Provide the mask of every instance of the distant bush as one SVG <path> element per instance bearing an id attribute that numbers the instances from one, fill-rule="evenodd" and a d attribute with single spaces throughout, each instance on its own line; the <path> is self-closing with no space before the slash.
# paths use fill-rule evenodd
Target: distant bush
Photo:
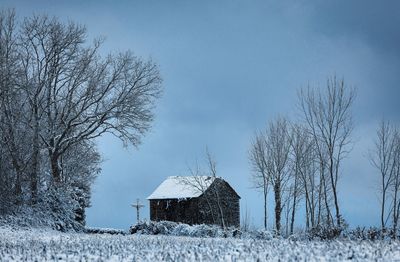
<path id="1" fill-rule="evenodd" d="M 125 235 L 128 233 L 124 230 L 115 229 L 105 228 L 85 228 L 84 232 L 90 234 L 102 234 L 119 235 Z"/>
<path id="2" fill-rule="evenodd" d="M 368 240 L 372 241 L 385 239 L 387 240 L 396 238 L 399 239 L 400 237 L 400 231 L 394 232 L 393 229 L 389 229 L 383 230 L 381 228 L 373 227 L 358 227 L 356 228 L 348 231 L 344 233 L 344 236 L 349 238 L 353 240 Z"/>
<path id="3" fill-rule="evenodd" d="M 130 228 L 129 232 L 132 234 L 161 235 L 185 236 L 194 237 L 198 237 L 205 238 L 203 237 L 236 238 L 250 238 L 268 240 L 273 238 L 272 232 L 260 230 L 248 231 L 244 232 L 234 227 L 223 229 L 222 227 L 215 225 L 207 225 L 203 224 L 197 225 L 190 225 L 168 221 L 162 221 L 158 222 L 150 221 L 146 221 L 135 225 Z"/>
<path id="4" fill-rule="evenodd" d="M 348 225 L 346 221 L 342 218 L 340 218 L 340 226 L 334 225 L 327 223 L 323 223 L 310 229 L 306 232 L 307 238 L 311 239 L 332 240 L 341 237 L 348 229 Z"/>
<path id="5" fill-rule="evenodd" d="M 339 227 L 333 226 L 316 226 L 318 227 L 311 228 L 307 233 L 310 239 L 314 239 L 317 238 L 323 240 L 331 240 L 339 237 L 343 231 L 343 229 Z"/>

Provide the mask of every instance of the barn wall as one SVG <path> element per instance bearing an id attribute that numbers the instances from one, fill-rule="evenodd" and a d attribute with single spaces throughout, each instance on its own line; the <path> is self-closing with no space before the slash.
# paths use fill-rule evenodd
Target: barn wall
<path id="1" fill-rule="evenodd" d="M 169 199 L 167 200 L 150 200 L 150 219 L 154 221 L 160 221 L 165 220 L 169 221 L 180 222 L 192 225 L 201 223 L 199 220 L 198 203 L 197 199 L 180 200 L 174 199 Z"/>

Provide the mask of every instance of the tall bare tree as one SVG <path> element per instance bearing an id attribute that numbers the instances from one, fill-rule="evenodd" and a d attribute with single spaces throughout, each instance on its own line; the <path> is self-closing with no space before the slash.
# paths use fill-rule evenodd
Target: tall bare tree
<path id="1" fill-rule="evenodd" d="M 342 78 L 341 81 L 334 76 L 327 80 L 327 88 L 322 90 L 309 88 L 305 90 L 301 90 L 299 94 L 300 105 L 303 115 L 316 143 L 316 147 L 321 159 L 321 177 L 325 187 L 324 191 L 328 192 L 327 188 L 329 187 L 332 194 L 335 209 L 336 225 L 341 227 L 341 216 L 339 203 L 338 190 L 337 188 L 341 163 L 348 153 L 350 149 L 350 137 L 353 127 L 351 108 L 355 98 L 355 89 L 347 86 Z M 327 181 L 324 175 L 325 171 L 325 165 L 327 170 Z M 323 162 L 325 157 L 326 155 L 326 163 Z M 326 202 L 327 209 L 329 213 L 329 208 Z M 329 197 L 325 197 L 327 201 Z"/>
<path id="2" fill-rule="evenodd" d="M 387 121 L 382 120 L 379 128 L 377 131 L 377 138 L 375 142 L 374 149 L 370 152 L 369 157 L 372 165 L 379 170 L 380 180 L 381 202 L 381 210 L 380 214 L 381 226 L 382 231 L 386 231 L 386 225 L 390 215 L 394 211 L 394 216 L 396 216 L 395 211 L 396 208 L 391 207 L 387 205 L 388 195 L 392 184 L 395 188 L 397 187 L 396 174 L 396 156 L 398 148 L 397 147 L 397 133 L 395 127 Z M 397 190 L 395 190 L 394 195 L 397 199 Z"/>
<path id="3" fill-rule="evenodd" d="M 274 192 L 275 208 L 275 229 L 278 236 L 281 232 L 281 218 L 283 206 L 282 203 L 283 194 L 286 190 L 287 183 L 289 179 L 289 158 L 291 139 L 289 133 L 289 122 L 284 118 L 278 118 L 274 121 L 270 122 L 266 132 L 267 160 L 267 173 Z"/>
<path id="4" fill-rule="evenodd" d="M 106 133 L 110 133 L 121 139 L 125 145 L 138 145 L 142 137 L 150 128 L 156 99 L 161 94 L 161 79 L 157 65 L 150 60 L 143 60 L 129 52 L 110 54 L 105 57 L 101 56 L 101 39 L 88 43 L 86 28 L 73 22 L 67 23 L 45 16 L 35 16 L 19 20 L 12 9 L 0 12 L 0 180 L 1 209 L 9 205 L 3 205 L 4 201 L 12 202 L 14 206 L 29 204 L 33 208 L 49 205 L 51 210 L 58 210 L 59 214 L 69 213 L 64 218 L 72 214 L 67 210 L 75 207 L 77 202 L 81 209 L 89 206 L 90 187 L 99 170 L 100 157 L 95 145 L 94 139 Z M 82 224 L 84 223 L 84 210 L 80 209 L 75 214 Z"/>
<path id="5" fill-rule="evenodd" d="M 60 157 L 71 147 L 83 141 L 87 141 L 100 136 L 105 133 L 110 133 L 118 137 L 125 143 L 136 145 L 140 142 L 141 136 L 149 129 L 153 116 L 152 110 L 155 98 L 160 94 L 160 85 L 161 81 L 157 65 L 150 61 L 144 61 L 128 52 L 115 55 L 109 55 L 104 59 L 100 58 L 99 49 L 102 41 L 96 41 L 91 45 L 86 44 L 86 28 L 73 23 L 65 24 L 56 19 L 43 16 L 36 16 L 25 20 L 22 26 L 22 50 L 21 55 L 24 67 L 25 85 L 33 113 L 33 128 L 36 133 L 38 124 L 44 126 L 37 133 L 43 143 L 47 148 L 53 179 L 56 184 L 62 181 L 62 171 L 60 167 Z"/>
<path id="6" fill-rule="evenodd" d="M 250 150 L 250 161 L 255 172 L 253 175 L 253 183 L 256 188 L 262 188 L 264 197 L 264 227 L 267 228 L 267 204 L 268 188 L 271 184 L 274 193 L 275 209 L 275 229 L 277 234 L 281 234 L 281 222 L 283 206 L 283 194 L 288 192 L 287 188 L 289 177 L 289 159 L 291 140 L 289 132 L 289 122 L 284 118 L 278 118 L 275 120 L 270 122 L 265 132 L 257 134 Z"/>
<path id="7" fill-rule="evenodd" d="M 267 229 L 268 223 L 267 224 L 268 216 L 268 207 L 267 203 L 268 201 L 269 181 L 269 177 L 267 171 L 267 158 L 266 151 L 267 149 L 266 144 L 265 137 L 263 133 L 258 133 L 260 134 L 256 134 L 254 141 L 252 144 L 249 155 L 250 162 L 252 166 L 254 172 L 252 174 L 252 183 L 256 189 L 261 189 L 263 193 L 263 198 L 264 206 L 263 204 L 264 214 L 264 229 Z"/>
<path id="8" fill-rule="evenodd" d="M 315 148 L 314 143 L 312 139 L 307 131 L 301 133 L 302 141 L 303 141 L 298 148 L 300 156 L 300 163 L 299 167 L 300 179 L 300 184 L 304 191 L 304 195 L 306 214 L 306 228 L 308 229 L 316 227 L 318 224 L 318 219 L 321 208 L 317 208 L 322 205 L 321 204 L 323 200 L 322 194 L 319 192 L 322 187 L 321 182 L 319 178 L 317 165 L 317 156 L 315 152 Z"/>
<path id="9" fill-rule="evenodd" d="M 303 127 L 295 123 L 290 129 L 291 143 L 291 157 L 292 167 L 291 176 L 292 184 L 291 186 L 292 190 L 291 195 L 292 199 L 291 202 L 292 206 L 291 209 L 290 230 L 290 234 L 293 234 L 295 218 L 296 211 L 300 198 L 303 194 L 307 196 L 306 201 L 309 193 L 308 190 L 308 184 L 302 183 L 302 174 L 309 170 L 304 170 L 308 167 L 307 156 L 310 153 L 311 145 L 307 139 L 307 130 Z M 307 201 L 305 206 L 308 207 Z"/>
<path id="10" fill-rule="evenodd" d="M 394 174 L 391 185 L 391 191 L 393 199 L 393 214 L 392 223 L 393 237 L 397 239 L 397 235 L 399 219 L 400 215 L 400 202 L 399 198 L 400 192 L 400 131 L 398 127 L 397 126 L 394 135 L 394 142 L 395 146 L 394 161 L 393 160 L 394 168 Z"/>

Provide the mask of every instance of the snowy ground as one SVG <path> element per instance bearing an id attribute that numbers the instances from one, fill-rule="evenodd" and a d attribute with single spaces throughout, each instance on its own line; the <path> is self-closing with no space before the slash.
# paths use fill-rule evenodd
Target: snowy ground
<path id="1" fill-rule="evenodd" d="M 14 230 L 0 227 L 0 261 L 54 261 L 58 260 L 67 261 L 245 261 L 270 260 L 275 261 L 279 259 L 285 261 L 297 260 L 318 261 L 324 260 L 333 261 L 353 259 L 363 261 L 377 260 L 382 261 L 389 261 L 400 260 L 400 242 L 338 241 L 327 242 L 315 241 L 265 240 L 221 238 L 200 238 L 165 236 L 92 234 L 64 233 L 47 230 Z"/>

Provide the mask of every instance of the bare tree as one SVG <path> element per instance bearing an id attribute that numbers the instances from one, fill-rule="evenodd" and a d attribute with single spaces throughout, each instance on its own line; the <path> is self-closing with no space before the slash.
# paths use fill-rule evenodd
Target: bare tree
<path id="1" fill-rule="evenodd" d="M 211 191 L 215 199 L 218 209 L 219 221 L 220 219 L 221 224 L 224 229 L 226 228 L 225 217 L 222 205 L 222 201 L 219 191 L 217 187 L 211 187 Z M 214 179 L 215 180 L 217 178 L 216 163 L 215 159 L 213 158 L 208 149 L 209 148 L 206 148 L 206 152 L 208 167 L 209 173 Z"/>
<path id="2" fill-rule="evenodd" d="M 318 218 L 320 215 L 319 213 L 321 209 L 321 204 L 323 200 L 319 191 L 322 187 L 321 182 L 318 175 L 317 168 L 317 157 L 314 150 L 315 150 L 313 141 L 312 141 L 311 137 L 306 135 L 304 138 L 304 143 L 301 149 L 302 153 L 300 169 L 299 168 L 301 185 L 304 191 L 305 204 L 306 212 L 306 229 L 313 228 L 318 224 Z"/>
<path id="3" fill-rule="evenodd" d="M 285 191 L 289 177 L 289 157 L 291 140 L 288 130 L 289 125 L 287 120 L 284 118 L 279 118 L 274 121 L 270 122 L 269 126 L 266 132 L 267 158 L 267 172 L 274 192 L 275 208 L 275 229 L 277 234 L 279 235 L 281 230 L 281 215 L 283 207 L 282 204 L 282 196 Z"/>
<path id="4" fill-rule="evenodd" d="M 197 162 L 195 168 L 188 167 L 190 176 L 182 176 L 182 183 L 191 187 L 200 192 L 204 195 L 205 201 L 212 218 L 213 223 L 218 224 L 224 228 L 226 228 L 225 217 L 223 206 L 224 199 L 220 195 L 220 193 L 217 186 L 212 186 L 213 183 L 217 183 L 218 181 L 217 177 L 216 162 L 206 147 L 206 151 L 207 169 L 202 169 Z"/>
<path id="5" fill-rule="evenodd" d="M 325 187 L 323 192 L 328 192 L 327 187 L 329 187 L 332 194 L 335 209 L 336 223 L 340 228 L 341 223 L 341 219 L 337 186 L 339 177 L 340 165 L 349 151 L 350 137 L 353 127 L 351 109 L 355 96 L 355 90 L 345 85 L 344 80 L 338 80 L 335 76 L 327 80 L 327 87 L 322 93 L 320 90 L 308 88 L 307 90 L 301 90 L 299 94 L 300 106 L 307 124 L 312 134 L 316 144 L 316 147 L 321 159 L 321 177 Z M 327 208 L 329 212 L 328 202 L 328 197 L 325 196 Z M 328 180 L 325 179 L 325 167 L 326 167 Z M 324 156 L 326 156 L 326 164 L 324 161 Z"/>
<path id="6" fill-rule="evenodd" d="M 394 170 L 393 177 L 391 185 L 391 191 L 393 199 L 393 223 L 392 227 L 393 231 L 393 236 L 396 240 L 397 239 L 397 235 L 398 225 L 400 213 L 400 202 L 399 198 L 400 190 L 400 132 L 398 128 L 396 127 L 394 134 L 393 141 L 394 139 L 394 162 L 393 160 Z"/>
<path id="7" fill-rule="evenodd" d="M 286 190 L 287 183 L 289 179 L 289 158 L 291 138 L 288 131 L 289 126 L 288 121 L 284 118 L 278 118 L 275 120 L 270 122 L 265 132 L 257 134 L 250 150 L 250 161 L 255 172 L 253 175 L 253 184 L 257 188 L 262 188 L 264 199 L 264 227 L 267 228 L 267 204 L 268 188 L 270 184 L 273 188 L 275 204 L 275 229 L 277 234 L 280 234 L 281 228 L 281 215 L 283 208 L 282 198 L 283 194 Z"/>
<path id="8" fill-rule="evenodd" d="M 308 185 L 302 183 L 302 173 L 309 163 L 306 162 L 306 155 L 310 153 L 309 151 L 311 146 L 308 142 L 307 137 L 307 130 L 299 125 L 295 124 L 290 128 L 291 144 L 291 158 L 292 166 L 291 179 L 292 177 L 291 194 L 290 194 L 292 198 L 291 202 L 292 206 L 291 209 L 290 230 L 290 234 L 293 234 L 295 218 L 296 211 L 300 198 L 303 193 L 308 196 Z M 307 202 L 306 205 L 308 207 Z"/>
<path id="9" fill-rule="evenodd" d="M 60 158 L 68 149 L 76 144 L 98 137 L 105 133 L 110 133 L 120 138 L 123 142 L 138 145 L 141 137 L 149 128 L 153 117 L 152 109 L 154 105 L 154 100 L 160 93 L 160 78 L 157 66 L 151 61 L 146 62 L 134 56 L 129 52 L 108 56 L 104 59 L 100 59 L 99 52 L 101 41 L 95 41 L 93 45 L 86 45 L 86 29 L 73 23 L 65 24 L 54 18 L 50 19 L 44 16 L 37 16 L 25 20 L 22 27 L 22 50 L 21 55 L 24 68 L 24 86 L 32 108 L 33 122 L 32 128 L 36 133 L 38 124 L 43 126 L 37 134 L 47 149 L 53 177 L 55 184 L 62 182 L 62 171 L 60 167 Z"/>
<path id="10" fill-rule="evenodd" d="M 265 137 L 263 133 L 257 134 L 251 147 L 249 156 L 251 164 L 253 168 L 252 179 L 252 183 L 256 189 L 261 189 L 263 193 L 263 197 L 264 205 L 263 204 L 264 212 L 264 229 L 267 229 L 267 225 L 268 225 L 267 221 L 268 217 L 267 210 L 268 212 L 267 202 L 269 186 L 269 177 L 267 171 L 267 158 L 266 151 L 267 149 L 266 144 Z"/>
<path id="11" fill-rule="evenodd" d="M 0 12 L 0 183 L 1 209 L 10 206 L 6 201 L 15 207 L 29 204 L 33 208 L 48 205 L 53 212 L 68 213 L 64 218 L 69 219 L 73 208 L 80 207 L 75 213 L 77 222 L 84 223 L 84 208 L 90 204 L 90 187 L 99 171 L 100 156 L 94 144 L 95 138 L 109 132 L 121 139 L 125 145 L 139 145 L 142 137 L 150 128 L 156 99 L 161 94 L 161 80 L 157 65 L 150 60 L 144 60 L 135 56 L 130 52 L 111 54 L 103 58 L 100 56 L 101 39 L 88 44 L 85 27 L 72 23 L 64 23 L 55 18 L 44 16 L 34 16 L 23 20 L 17 19 L 14 10 Z"/>
<path id="12" fill-rule="evenodd" d="M 388 198 L 388 194 L 391 186 L 393 184 L 395 189 L 397 185 L 395 175 L 396 177 L 396 132 L 395 127 L 388 122 L 383 119 L 377 132 L 377 139 L 375 142 L 374 149 L 370 152 L 369 157 L 372 165 L 379 170 L 380 180 L 381 202 L 381 212 L 380 216 L 381 224 L 382 231 L 385 231 L 387 222 L 389 218 L 391 212 L 395 211 L 393 216 L 396 216 L 396 211 L 392 207 L 385 205 Z"/>
<path id="13" fill-rule="evenodd" d="M 205 194 L 210 184 L 210 180 L 203 178 L 208 175 L 202 169 L 196 161 L 196 164 L 194 168 L 188 166 L 188 170 L 190 175 L 189 177 L 183 176 L 181 182 L 184 184 L 194 188 L 196 190 L 202 194 Z M 215 212 L 215 209 L 211 198 L 205 196 L 204 200 L 205 199 L 208 210 L 211 216 L 213 224 L 218 222 L 217 218 L 218 216 L 217 212 Z"/>

